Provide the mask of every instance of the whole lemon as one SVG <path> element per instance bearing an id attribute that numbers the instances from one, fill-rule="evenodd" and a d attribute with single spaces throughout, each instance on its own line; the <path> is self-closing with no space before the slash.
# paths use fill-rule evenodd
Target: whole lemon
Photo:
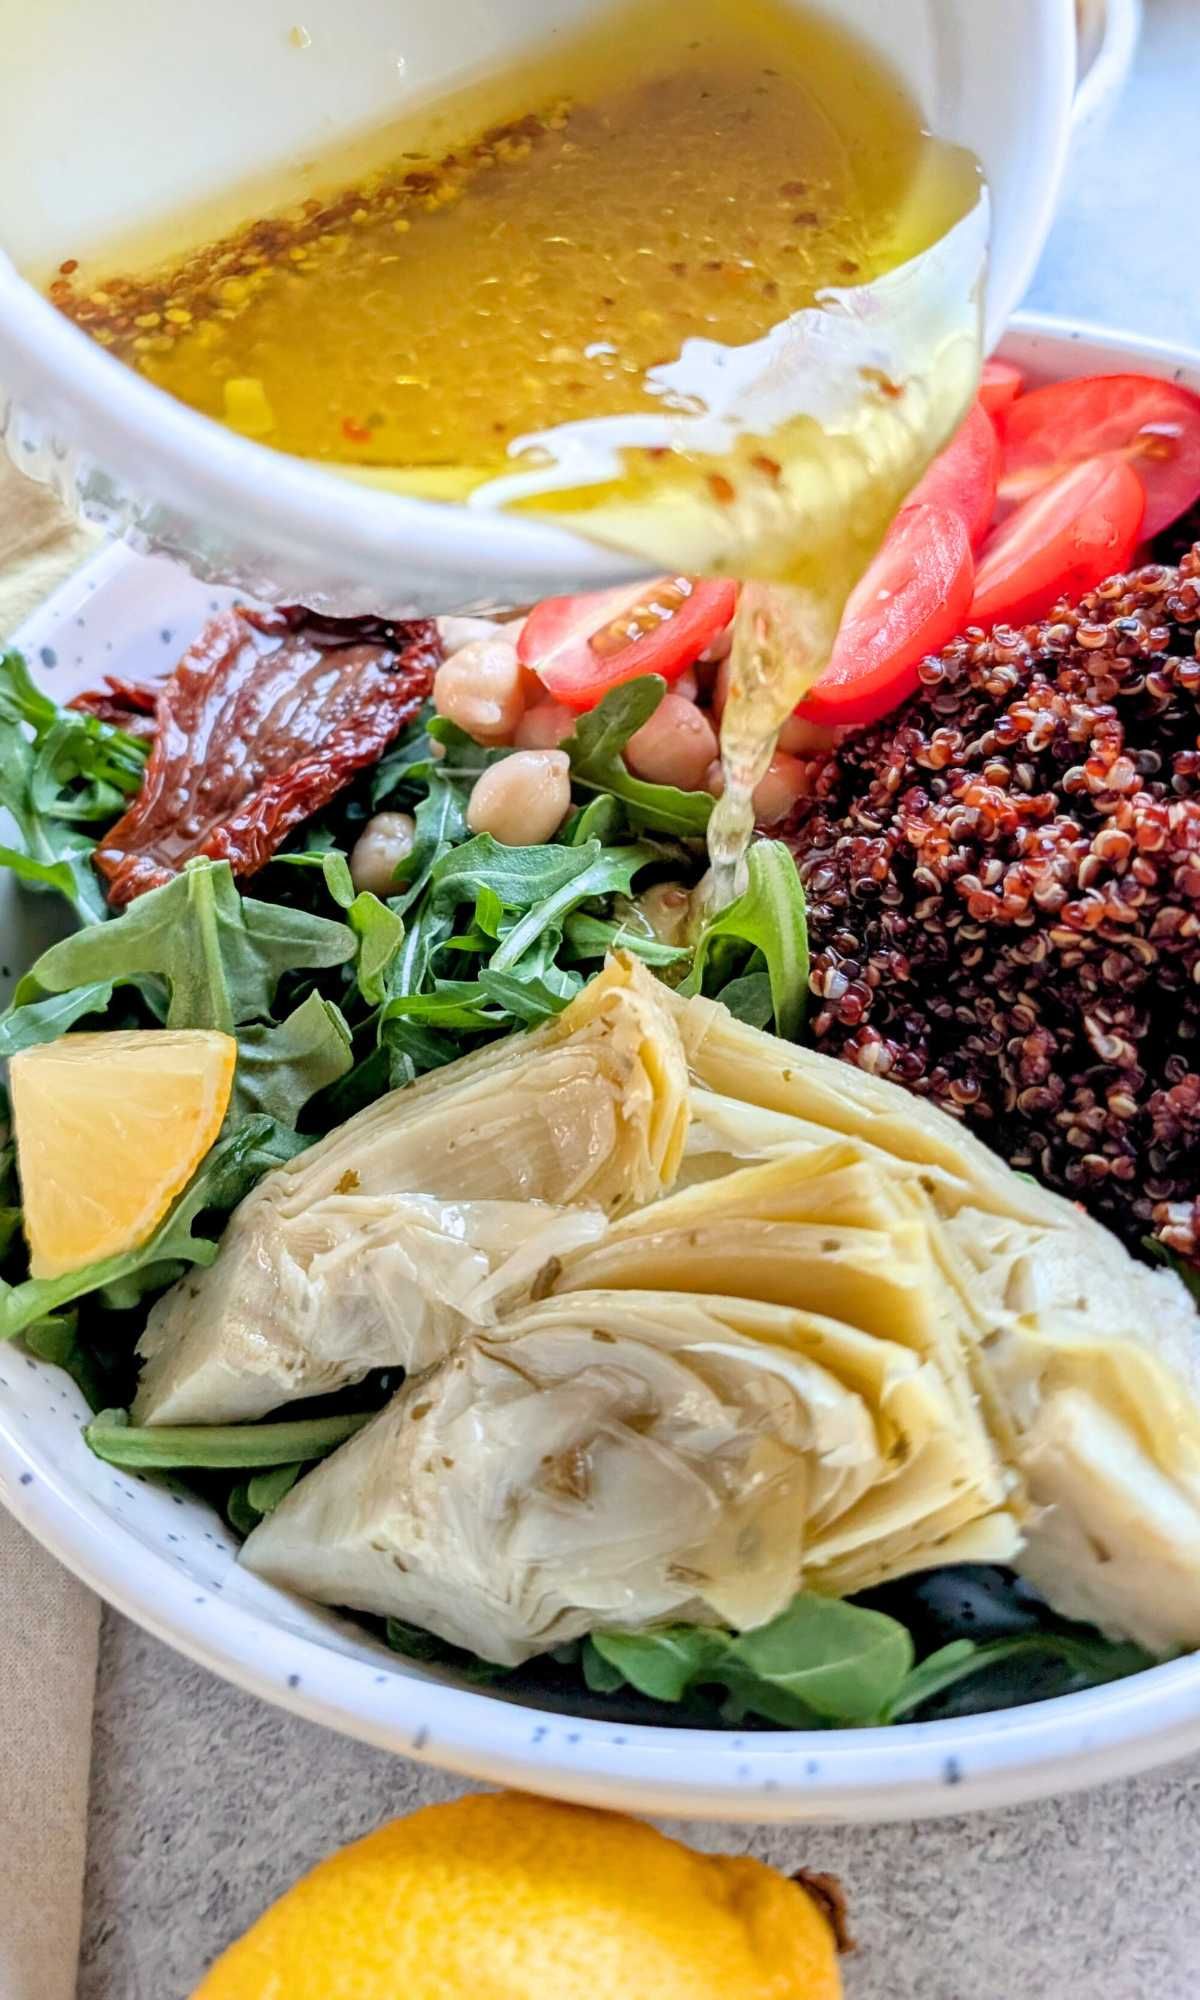
<path id="1" fill-rule="evenodd" d="M 399 1819 L 329 1858 L 282 1897 L 212 1968 L 193 2000 L 502 2000 L 839 2000 L 842 1990 L 831 1924 L 803 1888 L 755 1859 L 702 1855 L 623 1815 L 510 1794 L 470 1796 Z"/>

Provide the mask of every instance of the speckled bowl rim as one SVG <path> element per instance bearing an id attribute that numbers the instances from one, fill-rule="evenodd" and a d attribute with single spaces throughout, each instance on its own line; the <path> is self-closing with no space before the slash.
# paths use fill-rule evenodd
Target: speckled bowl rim
<path id="1" fill-rule="evenodd" d="M 379 1747 L 471 1777 L 593 1803 L 673 1816 L 756 1821 L 883 1822 L 1011 1804 L 1122 1777 L 1200 1750 L 1200 1654 L 1157 1667 L 1126 1681 L 1019 1709 L 952 1721 L 851 1731 L 748 1733 L 619 1725 L 544 1711 L 404 1668 L 380 1652 L 377 1663 L 280 1629 L 269 1616 L 226 1600 L 198 1599 L 195 1583 L 107 1515 L 102 1521 L 31 1431 L 23 1431 L 0 1410 L 0 1499 L 29 1531 L 100 1596 L 169 1645 L 253 1694 Z M 1200 353 L 1051 318 L 1018 315 L 1003 351 L 1033 368 L 1135 367 L 1200 386 Z"/>

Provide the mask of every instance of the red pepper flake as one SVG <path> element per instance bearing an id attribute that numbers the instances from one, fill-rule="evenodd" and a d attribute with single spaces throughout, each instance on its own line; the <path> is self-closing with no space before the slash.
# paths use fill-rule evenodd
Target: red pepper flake
<path id="1" fill-rule="evenodd" d="M 68 258 L 62 262 L 58 268 L 61 275 L 66 276 L 70 276 L 78 270 L 79 266 L 79 261 L 75 258 Z"/>
<path id="2" fill-rule="evenodd" d="M 343 418 L 341 425 L 341 432 L 348 442 L 361 445 L 371 443 L 371 432 L 369 427 L 349 418 Z"/>
<path id="3" fill-rule="evenodd" d="M 723 474 L 714 472 L 707 475 L 707 483 L 710 491 L 715 499 L 722 504 L 729 504 L 736 498 L 736 489 L 728 477 Z"/>
<path id="4" fill-rule="evenodd" d="M 860 369 L 861 378 L 875 388 L 885 397 L 891 400 L 900 399 L 905 394 L 904 386 L 896 381 L 884 371 L 876 367 L 868 366 Z"/>

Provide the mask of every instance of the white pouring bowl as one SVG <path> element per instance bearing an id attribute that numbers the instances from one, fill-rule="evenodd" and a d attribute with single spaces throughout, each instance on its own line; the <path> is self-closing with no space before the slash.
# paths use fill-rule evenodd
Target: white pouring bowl
<path id="1" fill-rule="evenodd" d="M 276 601 L 294 599 L 345 612 L 459 609 L 602 585 L 639 572 L 631 560 L 530 520 L 381 493 L 248 441 L 179 404 L 104 352 L 46 302 L 20 272 L 46 275 L 55 264 L 282 163 L 300 166 L 308 150 L 395 116 L 406 95 L 423 94 L 545 32 L 547 0 L 442 0 L 438 7 L 396 0 L 305 0 L 301 48 L 294 0 L 208 0 L 204 9 L 146 6 L 143 0 L 57 0 L 53 8 L 0 0 L 0 21 L 17 56 L 20 84 L 5 109 L 6 172 L 0 190 L 0 436 L 18 467 L 55 488 L 73 511 L 143 549 L 169 552 L 197 573 Z M 993 342 L 1025 289 L 1051 221 L 1069 138 L 1076 65 L 1074 0 L 825 0 L 893 64 L 939 136 L 974 147 L 990 184 L 995 222 L 987 320 Z M 604 0 L 554 0 L 553 19 L 570 24 L 597 10 Z"/>
<path id="2" fill-rule="evenodd" d="M 970 1719 L 862 1730 L 754 1733 L 617 1725 L 538 1710 L 459 1683 L 390 1652 L 352 1623 L 273 1588 L 241 1569 L 224 1523 L 202 1501 L 96 1460 L 80 1436 L 86 1408 L 67 1376 L 12 1346 L 0 1347 L 0 1501 L 63 1562 L 109 1602 L 175 1648 L 256 1695 L 376 1745 L 479 1779 L 635 1811 L 730 1820 L 886 1821 L 1010 1804 L 1121 1777 L 1200 1749 L 1200 1654 L 1093 1691 Z M 61 700 L 107 672 L 142 677 L 165 669 L 226 594 L 116 547 L 98 557 L 15 635 L 38 678 Z M 1031 316 L 1018 318 L 1001 350 L 1038 381 L 1131 368 L 1200 388 L 1200 353 Z M 0 876 L 0 928 L 8 971 L 17 975 L 54 934 L 45 903 Z"/>

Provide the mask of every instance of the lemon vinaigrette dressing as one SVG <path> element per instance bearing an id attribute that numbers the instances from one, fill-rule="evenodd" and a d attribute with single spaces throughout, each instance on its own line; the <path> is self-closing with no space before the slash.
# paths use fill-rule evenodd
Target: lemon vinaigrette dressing
<path id="1" fill-rule="evenodd" d="M 728 784 L 711 822 L 716 891 L 728 895 L 749 829 L 750 797 L 783 720 L 826 661 L 845 600 L 902 499 L 965 411 L 977 370 L 986 213 L 975 160 L 923 132 L 914 104 L 869 50 L 824 17 L 769 0 L 696 0 L 670 10 L 643 1 L 605 13 L 591 31 L 422 109 L 372 143 L 370 173 L 331 160 L 318 194 L 226 236 L 145 275 L 98 276 L 69 262 L 50 287 L 54 300 L 128 363 L 189 405 L 259 440 L 401 492 L 545 516 L 666 570 L 745 577 L 722 738 Z"/>

